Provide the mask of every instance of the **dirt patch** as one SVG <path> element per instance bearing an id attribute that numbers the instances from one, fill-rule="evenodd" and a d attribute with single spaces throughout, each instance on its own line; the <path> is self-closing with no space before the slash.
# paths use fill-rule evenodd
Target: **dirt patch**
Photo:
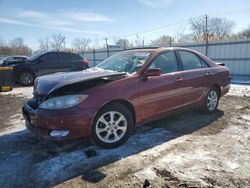
<path id="1" fill-rule="evenodd" d="M 23 123 L 23 118 L 21 114 L 21 107 L 23 102 L 26 98 L 21 95 L 13 95 L 9 94 L 7 95 L 0 95 L 0 106 L 1 104 L 0 112 L 1 116 L 0 117 L 0 131 L 13 128 L 14 126 L 18 124 Z"/>
<path id="2" fill-rule="evenodd" d="M 232 88 L 231 92 L 220 100 L 219 109 L 216 113 L 207 115 L 199 110 L 191 110 L 141 126 L 123 146 L 115 149 L 107 150 L 93 146 L 87 141 L 76 141 L 62 144 L 41 140 L 29 133 L 24 127 L 21 111 L 22 102 L 31 96 L 33 88 L 18 88 L 11 92 L 0 94 L 0 105 L 5 107 L 0 109 L 0 174 L 0 187 L 48 187 L 52 186 L 63 187 L 144 187 L 189 187 L 248 187 L 250 183 L 249 171 L 250 167 L 250 106 L 249 89 L 238 90 L 243 87 Z"/>
<path id="3" fill-rule="evenodd" d="M 1 116 L 0 117 L 0 134 L 1 136 L 1 132 L 5 132 L 16 130 L 14 129 L 19 130 L 23 129 L 24 121 L 21 111 L 23 102 L 27 100 L 32 97 L 32 87 L 27 87 L 23 88 L 15 88 L 11 91 L 7 92 L 1 92 L 0 95 L 0 107 L 1 105 L 0 112 Z"/>

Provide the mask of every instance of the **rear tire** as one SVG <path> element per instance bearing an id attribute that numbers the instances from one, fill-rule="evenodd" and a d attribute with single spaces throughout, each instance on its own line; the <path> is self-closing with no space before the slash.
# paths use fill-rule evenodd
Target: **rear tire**
<path id="1" fill-rule="evenodd" d="M 207 94 L 204 106 L 204 109 L 206 113 L 212 113 L 216 111 L 218 106 L 219 100 L 219 94 L 218 90 L 214 87 L 212 87 L 208 92 L 208 94 Z"/>
<path id="2" fill-rule="evenodd" d="M 121 145 L 127 141 L 131 134 L 133 130 L 134 124 L 134 122 L 132 114 L 125 106 L 119 103 L 114 103 L 105 107 L 99 111 L 94 120 L 93 124 L 91 128 L 91 137 L 93 142 L 97 145 L 106 148 L 112 148 L 117 147 Z"/>
<path id="3" fill-rule="evenodd" d="M 20 73 L 18 78 L 18 82 L 23 86 L 30 86 L 34 84 L 35 75 L 31 72 L 28 71 L 24 71 Z"/>

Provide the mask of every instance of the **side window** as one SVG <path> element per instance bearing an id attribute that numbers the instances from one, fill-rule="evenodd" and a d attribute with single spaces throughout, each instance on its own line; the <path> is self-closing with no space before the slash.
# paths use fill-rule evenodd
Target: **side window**
<path id="1" fill-rule="evenodd" d="M 201 68 L 204 66 L 202 66 L 200 58 L 198 57 L 194 54 L 190 52 L 184 51 L 179 51 L 180 58 L 183 66 L 184 71 L 185 70 L 189 70 L 194 69 Z"/>
<path id="2" fill-rule="evenodd" d="M 15 59 L 14 57 L 10 57 L 6 59 L 9 61 L 11 61 Z"/>
<path id="3" fill-rule="evenodd" d="M 69 53 L 60 53 L 58 54 L 59 56 L 59 61 L 68 61 L 66 62 L 71 61 L 72 57 L 71 59 L 71 54 Z"/>
<path id="4" fill-rule="evenodd" d="M 210 67 L 208 65 L 204 60 L 200 59 L 203 69 L 204 68 Z"/>
<path id="5" fill-rule="evenodd" d="M 149 67 L 150 68 L 160 68 L 162 73 L 162 74 L 174 72 L 178 71 L 178 65 L 177 60 L 175 54 L 175 52 L 166 52 L 160 55 L 153 61 Z"/>
<path id="6" fill-rule="evenodd" d="M 78 60 L 82 60 L 83 58 L 79 55 L 75 54 L 71 54 L 74 61 Z"/>
<path id="7" fill-rule="evenodd" d="M 57 60 L 57 54 L 55 53 L 48 53 L 46 54 L 41 57 L 44 61 L 45 62 L 56 62 Z"/>

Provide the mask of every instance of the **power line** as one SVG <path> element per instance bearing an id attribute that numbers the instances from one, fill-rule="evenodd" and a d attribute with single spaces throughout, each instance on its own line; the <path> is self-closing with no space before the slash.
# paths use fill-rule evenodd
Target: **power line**
<path id="1" fill-rule="evenodd" d="M 194 16 L 188 19 L 182 20 L 182 21 L 167 25 L 153 29 L 148 30 L 141 32 L 134 33 L 132 34 L 125 35 L 124 38 L 134 37 L 134 36 L 138 35 L 142 35 L 149 34 L 157 32 L 162 31 L 169 29 L 169 27 L 175 26 L 189 21 L 190 19 L 201 16 L 202 15 L 196 15 L 198 16 Z M 213 16 L 220 15 L 226 15 L 231 14 L 229 15 L 245 14 L 249 14 L 250 12 L 250 8 L 244 8 L 242 9 L 236 9 L 226 10 L 214 12 L 209 12 L 208 14 Z"/>
<path id="2" fill-rule="evenodd" d="M 163 26 L 158 28 L 147 30 L 142 32 L 138 32 L 133 34 L 126 35 L 125 38 L 133 37 L 134 36 L 139 35 L 148 34 L 156 32 L 163 31 L 169 28 L 170 27 L 178 25 L 182 23 L 188 22 L 190 20 L 188 19 L 185 20 L 171 24 Z"/>

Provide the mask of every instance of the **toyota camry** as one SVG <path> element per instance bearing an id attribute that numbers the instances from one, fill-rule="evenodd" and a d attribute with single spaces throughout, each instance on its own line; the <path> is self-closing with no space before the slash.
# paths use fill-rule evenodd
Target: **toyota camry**
<path id="1" fill-rule="evenodd" d="M 83 71 L 66 73 L 58 73 L 39 77 L 35 80 L 33 98 L 23 104 L 23 114 L 26 121 L 26 127 L 41 137 L 46 139 L 59 141 L 64 140 L 68 140 L 85 137 L 90 138 L 98 145 L 107 148 L 117 147 L 125 142 L 134 130 L 136 126 L 192 108 L 200 108 L 208 113 L 212 113 L 216 111 L 220 98 L 228 92 L 230 87 L 229 72 L 228 68 L 217 63 L 200 53 L 187 48 L 149 48 L 145 49 L 133 49 L 117 53 L 92 68 Z"/>

